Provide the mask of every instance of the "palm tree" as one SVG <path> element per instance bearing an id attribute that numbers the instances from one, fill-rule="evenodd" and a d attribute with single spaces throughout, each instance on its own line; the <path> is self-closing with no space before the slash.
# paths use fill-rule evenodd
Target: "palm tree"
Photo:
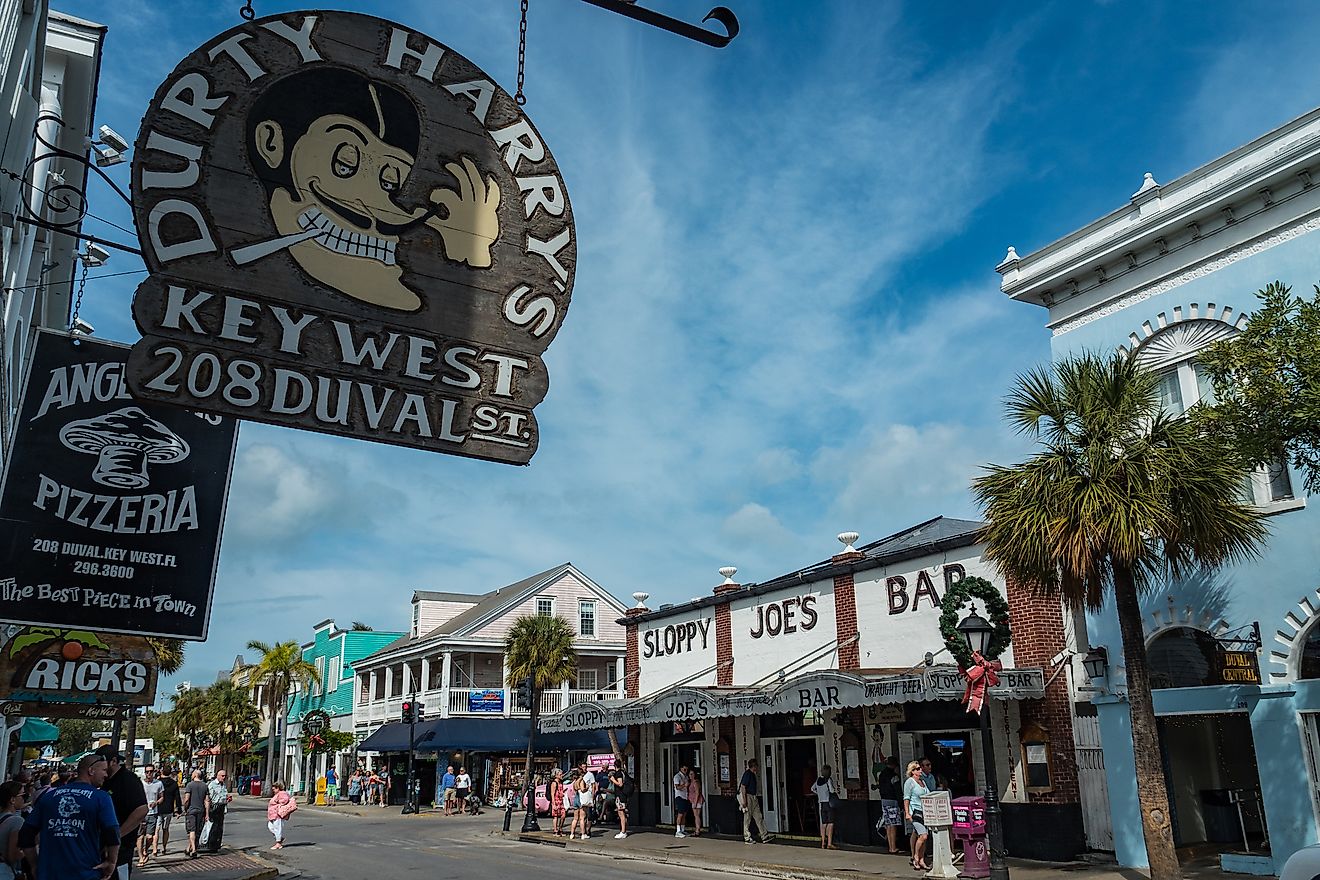
<path id="1" fill-rule="evenodd" d="M 366 632 L 374 631 L 373 627 L 361 621 L 353 621 L 351 625 L 351 631 L 368 631 Z"/>
<path id="2" fill-rule="evenodd" d="M 181 639 L 174 639 L 147 637 L 146 640 L 154 651 L 158 673 L 158 677 L 174 674 L 183 666 L 185 644 Z M 134 766 L 138 724 L 138 714 L 135 709 L 129 712 L 126 735 L 127 743 L 126 757 L 129 770 Z"/>
<path id="3" fill-rule="evenodd" d="M 530 712 L 530 732 L 526 755 L 525 778 L 529 787 L 533 785 L 533 742 L 539 715 L 540 696 L 544 689 L 555 687 L 575 675 L 578 661 L 574 644 L 575 634 L 567 621 L 559 616 L 525 615 L 514 621 L 506 637 L 505 646 L 506 662 L 512 681 L 519 681 L 531 677 L 534 695 Z"/>
<path id="4" fill-rule="evenodd" d="M 248 688 L 233 683 L 226 679 L 219 681 L 204 691 L 206 700 L 203 711 L 207 731 L 214 734 L 220 756 L 236 753 L 242 740 L 242 734 L 247 728 L 255 725 L 261 719 L 258 710 L 252 703 Z"/>
<path id="5" fill-rule="evenodd" d="M 295 684 L 305 688 L 320 682 L 320 676 L 314 664 L 303 658 L 301 647 L 296 641 L 285 641 L 271 646 L 256 640 L 248 642 L 248 649 L 258 652 L 262 657 L 257 663 L 250 666 L 250 682 L 266 687 L 267 710 L 271 723 L 268 741 L 265 777 L 263 781 L 263 793 L 268 796 L 275 771 L 276 749 L 276 731 L 287 700 Z"/>
<path id="6" fill-rule="evenodd" d="M 1020 375 L 1006 403 L 1008 421 L 1038 444 L 1039 450 L 1024 462 L 1008 467 L 991 465 L 972 487 L 986 514 L 985 555 L 1007 580 L 1059 590 L 1067 607 L 1100 611 L 1112 590 L 1123 647 L 1139 802 L 1152 880 L 1173 880 L 1182 876 L 1175 852 L 1150 686 L 1140 598 L 1152 582 L 1164 577 L 1180 578 L 1199 568 L 1212 570 L 1253 557 L 1268 533 L 1258 512 L 1242 499 L 1241 488 L 1246 474 L 1221 437 L 1202 432 L 1191 419 L 1162 412 L 1157 393 L 1158 378 L 1122 353 L 1107 357 L 1089 354 Z"/>
<path id="7" fill-rule="evenodd" d="M 184 741 L 187 754 L 187 765 L 190 765 L 195 754 L 197 740 L 206 727 L 205 709 L 206 703 L 205 692 L 199 689 L 192 688 L 175 693 L 171 698 L 173 704 L 169 713 L 171 725 Z"/>

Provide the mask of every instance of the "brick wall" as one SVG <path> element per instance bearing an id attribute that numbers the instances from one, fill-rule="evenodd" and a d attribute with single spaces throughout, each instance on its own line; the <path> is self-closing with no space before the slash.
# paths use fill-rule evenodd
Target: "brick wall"
<path id="1" fill-rule="evenodd" d="M 834 576 L 834 589 L 836 632 L 839 647 L 838 666 L 839 670 L 855 670 L 860 668 L 860 647 L 857 639 L 858 631 L 857 611 L 853 573 L 850 571 Z M 862 553 L 848 553 L 835 556 L 832 561 L 841 562 L 863 557 Z"/>
<path id="2" fill-rule="evenodd" d="M 630 619 L 625 624 L 625 659 L 624 672 L 625 678 L 624 685 L 626 698 L 637 698 L 639 694 L 639 626 L 634 620 Z M 642 608 L 631 608 L 624 614 L 628 618 L 634 618 L 647 610 Z"/>
<path id="3" fill-rule="evenodd" d="M 717 675 L 717 685 L 724 687 L 732 686 L 734 682 L 734 667 L 733 660 L 731 614 L 730 603 L 725 601 L 715 607 L 716 647 Z"/>
<path id="4" fill-rule="evenodd" d="M 1056 593 L 1046 593 L 1008 581 L 1007 590 L 1013 629 L 1012 644 L 1015 663 L 1021 667 L 1043 668 L 1048 685 L 1043 699 L 1025 700 L 1020 703 L 1021 722 L 1024 729 L 1035 722 L 1050 735 L 1053 791 L 1028 793 L 1029 802 L 1040 804 L 1076 804 L 1080 801 L 1067 673 L 1051 665 L 1052 659 L 1066 648 L 1061 597 Z"/>

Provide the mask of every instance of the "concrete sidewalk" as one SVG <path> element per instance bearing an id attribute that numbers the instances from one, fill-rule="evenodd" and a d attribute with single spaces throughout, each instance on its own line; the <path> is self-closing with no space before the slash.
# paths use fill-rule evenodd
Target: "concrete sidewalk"
<path id="1" fill-rule="evenodd" d="M 573 852 L 602 856 L 615 860 L 637 860 L 686 867 L 728 871 L 783 880 L 915 880 L 925 875 L 911 868 L 906 854 L 891 855 L 884 851 L 852 847 L 822 851 L 818 845 L 775 840 L 767 844 L 747 845 L 739 838 L 710 836 L 675 838 L 672 831 L 643 828 L 623 840 L 614 839 L 614 827 L 607 826 L 585 841 L 557 837 L 549 832 L 527 833 L 509 832 L 506 836 L 530 843 L 558 846 Z M 1008 859 L 1013 880 L 1050 880 L 1064 876 L 1081 880 L 1146 880 L 1149 872 L 1083 862 L 1050 863 Z M 1187 880 L 1209 880 L 1243 876 L 1223 874 L 1216 865 L 1184 864 L 1182 873 Z"/>

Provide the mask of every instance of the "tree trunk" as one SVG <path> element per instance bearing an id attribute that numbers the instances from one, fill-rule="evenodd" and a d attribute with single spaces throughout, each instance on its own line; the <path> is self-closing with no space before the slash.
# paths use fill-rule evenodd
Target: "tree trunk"
<path id="1" fill-rule="evenodd" d="M 276 735 L 278 727 L 278 721 L 276 715 L 276 695 L 272 688 L 268 693 L 269 722 L 266 765 L 262 785 L 263 796 L 270 797 L 273 792 L 272 785 L 276 778 L 275 768 L 276 752 Z"/>
<path id="2" fill-rule="evenodd" d="M 124 751 L 127 769 L 132 770 L 135 763 L 135 748 L 137 737 L 138 716 L 136 706 L 129 709 L 129 716 L 126 728 L 127 747 Z"/>
<path id="3" fill-rule="evenodd" d="M 1181 880 L 1182 876 L 1173 838 L 1168 795 L 1151 693 L 1142 615 L 1132 570 L 1115 564 L 1114 581 L 1117 613 L 1123 644 L 1139 806 L 1151 880 Z"/>
<path id="4" fill-rule="evenodd" d="M 533 767 L 534 761 L 534 741 L 539 713 L 540 694 L 539 690 L 534 690 L 532 694 L 532 705 L 529 711 L 530 728 L 525 763 L 524 788 L 529 791 L 534 791 Z"/>
<path id="5" fill-rule="evenodd" d="M 121 741 L 123 730 L 123 722 L 122 713 L 116 715 L 112 725 L 111 738 L 111 744 L 117 752 L 121 749 Z"/>
<path id="6" fill-rule="evenodd" d="M 610 747 L 615 759 L 616 765 L 621 769 L 625 767 L 623 754 L 619 745 L 616 730 L 612 727 L 607 727 L 606 730 Z"/>

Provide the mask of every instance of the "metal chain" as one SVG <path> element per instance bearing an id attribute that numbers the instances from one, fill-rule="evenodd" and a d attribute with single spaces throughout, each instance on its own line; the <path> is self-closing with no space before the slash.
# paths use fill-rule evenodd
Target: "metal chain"
<path id="1" fill-rule="evenodd" d="M 523 106 L 526 102 L 526 97 L 524 93 L 526 40 L 527 24 L 527 15 L 529 0 L 521 0 L 521 14 L 519 32 L 517 83 L 515 101 L 518 106 Z"/>
<path id="2" fill-rule="evenodd" d="M 245 0 L 244 4 L 239 11 L 240 17 L 246 21 L 252 21 L 257 16 L 252 5 L 252 0 Z"/>
<path id="3" fill-rule="evenodd" d="M 82 266 L 82 270 L 77 291 L 70 321 L 70 329 L 72 330 L 76 325 L 78 320 L 86 282 L 88 274 L 88 267 L 84 261 Z"/>

